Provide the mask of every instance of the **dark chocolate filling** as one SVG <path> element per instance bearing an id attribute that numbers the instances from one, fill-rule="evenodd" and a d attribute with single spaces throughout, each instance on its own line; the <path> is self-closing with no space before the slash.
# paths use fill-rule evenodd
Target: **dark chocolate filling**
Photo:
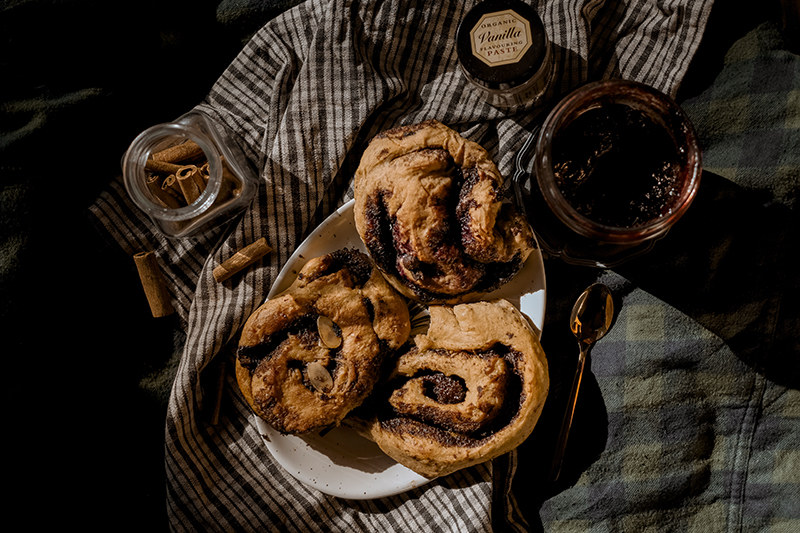
<path id="1" fill-rule="evenodd" d="M 258 344 L 251 346 L 239 346 L 237 350 L 237 357 L 241 365 L 252 373 L 262 360 L 270 358 L 278 349 L 282 343 L 286 341 L 290 335 L 294 335 L 301 339 L 304 345 L 312 346 L 319 341 L 316 323 L 318 315 L 314 314 L 306 314 L 296 319 L 287 327 L 280 331 L 266 337 Z"/>
<path id="2" fill-rule="evenodd" d="M 463 402 L 466 396 L 466 385 L 463 379 L 457 376 L 447 376 L 441 373 L 437 373 L 423 378 L 423 391 L 426 396 L 441 404 L 454 404 Z"/>
<path id="3" fill-rule="evenodd" d="M 350 274 L 355 287 L 363 286 L 370 278 L 372 271 L 372 265 L 368 257 L 356 249 L 339 249 L 329 254 L 329 260 L 327 266 L 316 271 L 312 275 L 305 278 L 305 282 L 310 282 L 341 270 L 346 269 Z"/>
<path id="4" fill-rule="evenodd" d="M 478 282 L 471 284 L 465 282 L 460 288 L 460 294 L 471 292 L 489 292 L 503 285 L 521 269 L 522 263 L 519 255 L 509 262 L 480 262 L 474 259 L 465 251 L 463 243 L 475 240 L 468 229 L 470 218 L 468 208 L 475 202 L 467 197 L 480 177 L 476 168 L 463 170 L 453 166 L 451 176 L 455 183 L 454 190 L 462 191 L 443 199 L 446 216 L 429 234 L 437 262 L 442 265 L 460 265 L 460 269 L 478 272 Z M 395 216 L 389 216 L 386 199 L 393 193 L 386 190 L 376 190 L 365 200 L 365 228 L 364 243 L 380 270 L 397 278 L 423 302 L 451 299 L 454 295 L 429 290 L 419 285 L 422 280 L 433 279 L 443 274 L 441 268 L 435 264 L 422 262 L 412 247 L 403 239 Z M 402 274 L 398 265 L 408 271 L 410 279 Z"/>
<path id="5" fill-rule="evenodd" d="M 471 353 L 476 357 L 503 357 L 508 364 L 509 374 L 506 382 L 505 401 L 496 417 L 482 428 L 470 434 L 462 434 L 448 427 L 446 416 L 438 417 L 430 410 L 425 410 L 420 417 L 410 416 L 396 412 L 387 401 L 393 391 L 402 387 L 408 379 L 422 376 L 431 386 L 431 398 L 445 404 L 462 402 L 466 394 L 466 385 L 460 377 L 448 376 L 431 370 L 421 369 L 413 376 L 397 377 L 385 386 L 377 387 L 374 393 L 375 402 L 370 406 L 383 406 L 376 409 L 375 414 L 384 430 L 425 436 L 444 446 L 479 446 L 509 424 L 516 418 L 525 399 L 522 392 L 522 373 L 519 366 L 522 354 L 504 345 L 498 344 L 486 351 Z M 458 391 L 458 387 L 463 387 L 462 392 Z M 439 385 L 439 391 L 433 391 Z M 455 401 L 458 396 L 461 400 Z"/>
<path id="6" fill-rule="evenodd" d="M 391 197 L 391 191 L 381 190 L 375 190 L 365 202 L 365 210 L 366 228 L 364 238 L 364 242 L 377 266 L 382 270 L 386 272 L 396 271 L 395 264 L 397 253 L 393 245 L 393 229 L 396 222 L 395 217 L 389 217 L 384 197 Z"/>
<path id="7" fill-rule="evenodd" d="M 421 423 L 409 418 L 391 418 L 379 421 L 383 430 L 399 434 L 404 434 L 426 438 L 446 447 L 476 447 L 481 446 L 482 442 L 467 436 L 441 429 L 437 427 Z"/>

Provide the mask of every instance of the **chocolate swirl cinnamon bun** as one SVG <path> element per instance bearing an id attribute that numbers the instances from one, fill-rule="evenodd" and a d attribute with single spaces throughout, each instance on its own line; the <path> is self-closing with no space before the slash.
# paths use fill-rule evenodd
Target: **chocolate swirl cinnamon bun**
<path id="1" fill-rule="evenodd" d="M 525 217 L 501 194 L 503 178 L 485 149 L 434 119 L 416 125 L 400 127 L 386 131 L 373 138 L 363 155 L 355 175 L 354 190 L 354 214 L 357 231 L 377 265 L 393 286 L 406 296 L 424 303 L 455 303 L 477 299 L 508 281 L 522 266 L 537 243 Z"/>
<path id="2" fill-rule="evenodd" d="M 294 283 L 284 292 L 261 305 L 246 321 L 237 349 L 236 375 L 241 391 L 254 412 L 277 430 L 286 434 L 301 434 L 338 425 L 348 412 L 360 404 L 372 390 L 385 357 L 407 341 L 410 329 L 409 313 L 404 299 L 385 280 L 366 255 L 356 250 L 341 250 L 311 260 L 300 270 Z"/>
<path id="3" fill-rule="evenodd" d="M 400 356 L 387 382 L 378 386 L 368 401 L 344 421 L 377 444 L 388 455 L 421 475 L 433 478 L 495 458 L 517 447 L 529 436 L 540 416 L 549 388 L 547 360 L 536 335 L 523 315 L 507 300 L 461 304 L 454 307 L 434 306 L 430 307 L 431 321 L 428 333 L 415 337 L 415 346 Z"/>

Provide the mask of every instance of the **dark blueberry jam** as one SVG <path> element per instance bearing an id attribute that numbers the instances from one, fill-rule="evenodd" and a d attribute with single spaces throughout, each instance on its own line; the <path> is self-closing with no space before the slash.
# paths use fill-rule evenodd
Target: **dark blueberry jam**
<path id="1" fill-rule="evenodd" d="M 622 104 L 608 104 L 586 111 L 565 127 L 553 142 L 553 166 L 557 184 L 566 201 L 585 217 L 604 225 L 625 228 L 640 226 L 668 214 L 680 194 L 680 158 L 674 142 L 668 133 L 643 112 Z"/>

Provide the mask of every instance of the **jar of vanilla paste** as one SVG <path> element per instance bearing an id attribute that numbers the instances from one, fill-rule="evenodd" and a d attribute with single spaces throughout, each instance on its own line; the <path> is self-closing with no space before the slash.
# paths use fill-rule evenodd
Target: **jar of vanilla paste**
<path id="1" fill-rule="evenodd" d="M 216 121 L 200 110 L 194 110 L 171 122 L 154 125 L 137 136 L 123 156 L 122 163 L 124 185 L 133 202 L 150 218 L 160 233 L 171 238 L 182 238 L 191 236 L 229 220 L 244 209 L 252 199 L 258 187 L 256 173 L 224 125 Z"/>
<path id="2" fill-rule="evenodd" d="M 519 0 L 488 0 L 478 4 L 468 12 L 457 29 L 457 55 L 464 74 L 481 93 L 485 100 L 495 107 L 507 107 L 523 105 L 537 101 L 544 93 L 552 76 L 552 55 L 550 43 L 541 19 L 533 8 Z"/>

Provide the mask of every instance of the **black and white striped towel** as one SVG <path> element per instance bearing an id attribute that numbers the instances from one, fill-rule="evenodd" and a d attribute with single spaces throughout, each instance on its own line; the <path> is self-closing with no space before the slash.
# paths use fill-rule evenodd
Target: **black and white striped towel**
<path id="1" fill-rule="evenodd" d="M 485 146 L 493 154 L 502 173 L 509 174 L 514 155 L 541 114 L 538 107 L 498 110 L 484 103 L 459 70 L 453 47 L 457 24 L 476 1 L 387 1 L 307 0 L 260 29 L 197 107 L 231 128 L 262 180 L 257 198 L 233 226 L 191 240 L 171 241 L 156 234 L 147 218 L 129 202 L 119 182 L 112 185 L 90 209 L 99 222 L 130 255 L 144 249 L 155 249 L 167 277 L 174 304 L 187 331 L 187 341 L 169 403 L 166 433 L 167 506 L 174 531 L 452 531 L 527 530 L 527 524 L 513 494 L 508 489 L 515 470 L 516 454 L 448 476 L 402 495 L 377 500 L 347 501 L 323 494 L 294 480 L 268 453 L 232 376 L 228 378 L 222 420 L 213 427 L 204 412 L 213 396 L 202 380 L 216 372 L 217 362 L 253 310 L 263 301 L 273 280 L 298 244 L 327 214 L 352 195 L 350 180 L 366 142 L 375 134 L 390 127 L 435 118 Z M 591 79 L 618 77 L 642 81 L 674 96 L 699 43 L 713 0 L 533 0 L 554 46 L 555 77 L 548 90 L 548 101 Z M 211 270 L 238 249 L 263 236 L 276 250 L 230 284 L 215 283 Z"/>

